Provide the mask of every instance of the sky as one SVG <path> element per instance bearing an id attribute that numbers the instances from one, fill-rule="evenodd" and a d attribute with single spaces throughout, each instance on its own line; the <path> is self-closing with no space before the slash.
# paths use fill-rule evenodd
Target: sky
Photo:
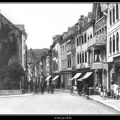
<path id="1" fill-rule="evenodd" d="M 87 16 L 89 11 L 90 13 L 92 10 L 92 3 L 79 3 L 74 2 L 70 3 L 53 3 L 47 2 L 43 3 L 37 2 L 39 3 L 19 3 L 15 2 L 17 3 L 0 3 L 0 12 L 10 21 L 14 24 L 24 24 L 26 32 L 28 35 L 26 43 L 29 50 L 30 48 L 35 49 L 50 48 L 50 45 L 52 45 L 53 41 L 52 37 L 56 35 L 60 35 L 64 33 L 62 32 L 67 32 L 68 28 L 69 27 L 73 26 L 77 22 L 81 15 Z"/>

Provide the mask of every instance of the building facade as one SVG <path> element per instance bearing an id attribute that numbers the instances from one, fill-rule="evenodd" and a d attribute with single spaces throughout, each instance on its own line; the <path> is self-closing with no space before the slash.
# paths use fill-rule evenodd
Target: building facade
<path id="1" fill-rule="evenodd" d="M 111 82 L 118 83 L 119 83 L 120 86 L 120 74 L 119 69 L 120 71 L 119 67 L 120 68 L 119 62 L 120 60 L 120 50 L 119 48 L 120 44 L 119 40 L 120 26 L 119 27 L 120 21 L 119 22 L 120 16 L 120 5 L 119 3 L 115 3 L 113 4 L 109 4 L 108 7 L 107 22 L 107 55 L 108 71 L 108 75 L 107 84 L 108 82 L 107 86 L 108 84 L 107 88 L 110 89 L 111 89 Z"/>

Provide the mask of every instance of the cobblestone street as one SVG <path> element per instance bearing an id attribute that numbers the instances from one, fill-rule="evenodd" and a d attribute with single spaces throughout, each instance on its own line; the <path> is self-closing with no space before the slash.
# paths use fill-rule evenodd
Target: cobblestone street
<path id="1" fill-rule="evenodd" d="M 0 114 L 79 114 L 77 115 L 84 114 L 120 114 L 120 112 L 117 111 L 109 107 L 95 101 L 91 100 L 87 100 L 85 96 L 79 96 L 76 94 L 70 95 L 70 93 L 68 93 L 61 91 L 55 91 L 55 93 L 53 94 L 48 94 L 46 91 L 42 96 L 42 94 L 30 96 L 16 97 L 0 98 L 1 99 L 0 106 Z"/>

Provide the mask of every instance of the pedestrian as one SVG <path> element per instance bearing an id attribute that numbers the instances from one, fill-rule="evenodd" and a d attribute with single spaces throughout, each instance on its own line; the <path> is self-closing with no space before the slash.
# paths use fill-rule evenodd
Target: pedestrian
<path id="1" fill-rule="evenodd" d="M 104 85 L 100 84 L 100 94 L 101 98 L 104 97 L 103 92 L 103 86 Z"/>
<path id="2" fill-rule="evenodd" d="M 79 96 L 82 95 L 82 90 L 83 88 L 82 83 L 80 83 L 79 88 Z"/>
<path id="3" fill-rule="evenodd" d="M 44 91 L 44 83 L 42 81 L 41 86 L 41 92 L 43 95 Z"/>
<path id="4" fill-rule="evenodd" d="M 86 94 L 86 84 L 84 84 L 83 91 L 85 97 Z"/>
<path id="5" fill-rule="evenodd" d="M 47 84 L 46 88 L 48 93 L 49 93 L 50 90 L 49 83 L 48 81 Z"/>
<path id="6" fill-rule="evenodd" d="M 70 88 L 71 92 L 71 96 L 73 93 L 73 85 L 71 85 L 71 90 Z"/>
<path id="7" fill-rule="evenodd" d="M 119 86 L 117 82 L 114 87 L 114 99 L 119 99 Z"/>
<path id="8" fill-rule="evenodd" d="M 52 82 L 51 85 L 51 92 L 53 95 L 54 89 L 54 82 Z"/>
<path id="9" fill-rule="evenodd" d="M 114 82 L 112 80 L 111 85 L 111 98 L 114 98 Z"/>
<path id="10" fill-rule="evenodd" d="M 89 99 L 89 87 L 87 83 L 86 85 L 86 91 L 87 99 Z"/>

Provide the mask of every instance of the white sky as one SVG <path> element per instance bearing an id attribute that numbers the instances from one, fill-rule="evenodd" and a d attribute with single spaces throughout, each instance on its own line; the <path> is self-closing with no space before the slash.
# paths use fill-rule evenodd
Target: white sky
<path id="1" fill-rule="evenodd" d="M 25 26 L 26 31 L 28 35 L 27 42 L 28 49 L 31 48 L 35 49 L 50 48 L 50 44 L 51 46 L 53 41 L 52 37 L 55 35 L 60 34 L 67 31 L 69 26 L 73 26 L 77 22 L 81 15 L 87 16 L 89 11 L 90 13 L 92 10 L 92 3 L 73 3 L 50 3 L 51 2 L 45 3 L 39 3 L 41 2 L 35 3 L 19 3 L 15 2 L 17 3 L 0 3 L 0 9 L 2 14 L 10 21 L 14 24 L 24 24 Z"/>

